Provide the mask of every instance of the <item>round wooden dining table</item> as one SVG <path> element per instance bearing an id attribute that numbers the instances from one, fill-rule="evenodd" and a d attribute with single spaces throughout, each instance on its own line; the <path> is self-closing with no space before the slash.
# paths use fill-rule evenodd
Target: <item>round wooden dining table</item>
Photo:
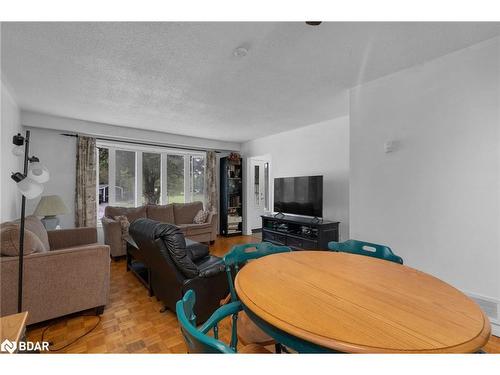
<path id="1" fill-rule="evenodd" d="M 250 262 L 239 271 L 235 280 L 235 288 L 247 314 L 258 326 L 278 342 L 299 352 L 390 353 L 469 353 L 479 351 L 488 341 L 491 329 L 489 321 L 477 304 L 457 289 L 435 277 L 403 265 L 366 256 L 325 251 L 296 251 L 270 255 Z"/>

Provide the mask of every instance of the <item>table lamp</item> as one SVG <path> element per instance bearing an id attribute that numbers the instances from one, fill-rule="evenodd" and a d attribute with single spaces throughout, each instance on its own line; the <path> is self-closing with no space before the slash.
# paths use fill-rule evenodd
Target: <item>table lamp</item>
<path id="1" fill-rule="evenodd" d="M 43 196 L 38 204 L 34 213 L 34 215 L 39 216 L 44 216 L 41 220 L 43 224 L 47 230 L 55 230 L 59 223 L 59 218 L 55 215 L 68 214 L 68 209 L 61 198 L 57 195 L 51 195 L 49 196 Z"/>

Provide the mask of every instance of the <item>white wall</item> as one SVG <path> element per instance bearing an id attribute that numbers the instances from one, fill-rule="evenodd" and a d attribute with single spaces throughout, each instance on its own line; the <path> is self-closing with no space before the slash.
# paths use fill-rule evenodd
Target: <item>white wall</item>
<path id="1" fill-rule="evenodd" d="M 345 116 L 266 137 L 247 142 L 242 145 L 242 154 L 244 158 L 267 155 L 271 158 L 271 180 L 277 177 L 312 175 L 324 175 L 323 216 L 327 219 L 340 221 L 340 235 L 342 239 L 349 239 L 349 117 Z M 271 184 L 271 193 L 274 188 Z"/>
<path id="2" fill-rule="evenodd" d="M 439 277 L 462 290 L 499 301 L 500 295 L 500 40 L 496 38 L 401 72 L 393 74 L 351 90 L 350 117 L 351 121 L 350 146 L 350 225 L 351 237 L 388 245 L 411 266 Z M 399 141 L 398 150 L 384 154 L 383 145 L 386 140 Z"/>
<path id="3" fill-rule="evenodd" d="M 21 196 L 16 187 L 14 181 L 10 178 L 11 172 L 17 172 L 22 170 L 23 158 L 14 156 L 11 151 L 13 147 L 12 141 L 12 137 L 16 134 L 21 132 L 20 119 L 20 111 L 12 95 L 2 81 L 1 86 L 1 137 L 0 148 L 1 161 L 0 184 L 1 207 L 0 214 L 0 222 L 16 219 L 20 216 L 20 206 Z"/>
<path id="4" fill-rule="evenodd" d="M 44 190 L 42 195 L 59 195 L 68 208 L 70 213 L 63 215 L 59 215 L 60 221 L 61 228 L 73 228 L 75 223 L 75 207 L 74 203 L 75 195 L 76 171 L 76 137 L 68 137 L 60 135 L 61 132 L 52 130 L 29 127 L 24 128 L 31 130 L 30 156 L 37 156 L 42 164 L 48 168 L 50 173 L 50 180 L 44 184 Z M 26 211 L 28 215 L 33 213 L 40 199 L 40 197 L 27 202 Z"/>

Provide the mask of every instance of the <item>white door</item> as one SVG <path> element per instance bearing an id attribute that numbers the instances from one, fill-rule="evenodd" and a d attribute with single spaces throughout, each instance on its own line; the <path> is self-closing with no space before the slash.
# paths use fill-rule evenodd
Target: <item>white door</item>
<path id="1" fill-rule="evenodd" d="M 249 208 L 249 218 L 250 230 L 262 228 L 261 219 L 261 215 L 262 215 L 269 211 L 269 206 L 270 194 L 269 190 L 270 174 L 270 165 L 269 161 L 256 159 L 251 159 L 250 164 L 250 193 L 249 199 L 250 203 Z"/>

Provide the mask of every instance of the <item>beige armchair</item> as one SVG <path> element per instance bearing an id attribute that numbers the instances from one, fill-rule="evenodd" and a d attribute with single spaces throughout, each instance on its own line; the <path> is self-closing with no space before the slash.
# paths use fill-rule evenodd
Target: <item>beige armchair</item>
<path id="1" fill-rule="evenodd" d="M 29 311 L 28 324 L 31 324 L 93 308 L 100 315 L 108 301 L 110 274 L 110 257 L 109 246 L 98 244 L 96 228 L 75 228 L 77 229 L 57 230 L 47 232 L 50 251 L 32 253 L 24 257 L 23 310 Z M 0 309 L 0 315 L 3 316 L 17 312 L 18 263 L 18 256 L 1 256 L 0 261 L 1 300 Z"/>

